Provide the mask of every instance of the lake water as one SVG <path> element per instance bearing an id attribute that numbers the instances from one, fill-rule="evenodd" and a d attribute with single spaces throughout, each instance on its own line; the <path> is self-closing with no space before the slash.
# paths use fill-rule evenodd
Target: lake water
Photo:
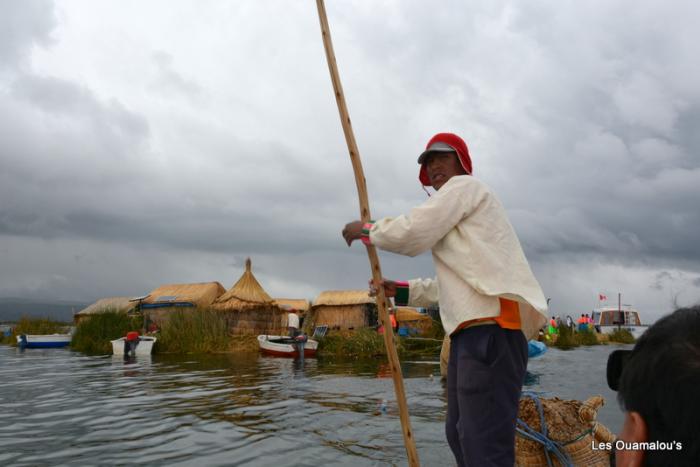
<path id="1" fill-rule="evenodd" d="M 306 359 L 303 365 L 298 361 L 249 355 L 154 356 L 130 362 L 112 356 L 92 357 L 64 349 L 28 349 L 24 351 L 0 345 L 0 465 L 243 465 L 247 466 L 406 465 L 402 434 L 388 366 L 380 360 L 342 361 L 327 359 Z M 597 417 L 614 432 L 619 432 L 623 417 L 612 392 L 605 385 L 606 356 L 618 346 L 582 347 L 568 352 L 551 349 L 544 355 L 529 362 L 527 388 L 545 395 L 582 400 L 599 393 L 608 401 Z M 445 393 L 436 361 L 404 362 L 402 366 L 412 424 L 422 466 L 455 465 L 444 435 Z M 387 401 L 387 411 L 381 410 L 382 399 Z"/>

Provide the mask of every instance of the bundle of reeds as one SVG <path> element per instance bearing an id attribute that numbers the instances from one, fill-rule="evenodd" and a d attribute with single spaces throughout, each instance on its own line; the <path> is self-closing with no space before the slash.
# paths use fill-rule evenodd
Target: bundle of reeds
<path id="1" fill-rule="evenodd" d="M 594 396 L 584 402 L 554 398 L 539 398 L 547 430 L 547 438 L 556 443 L 565 455 L 569 457 L 572 465 L 580 465 L 606 467 L 610 465 L 611 450 L 604 447 L 594 448 L 603 443 L 612 443 L 615 439 L 614 435 L 603 425 L 596 420 L 597 411 L 604 403 L 604 397 Z M 548 464 L 544 446 L 519 432 L 516 437 L 516 465 L 521 466 L 539 466 Z M 523 397 L 520 401 L 518 418 L 536 432 L 542 433 L 543 429 L 538 408 L 535 400 L 529 397 Z M 562 465 L 554 454 L 549 453 L 553 465 Z"/>

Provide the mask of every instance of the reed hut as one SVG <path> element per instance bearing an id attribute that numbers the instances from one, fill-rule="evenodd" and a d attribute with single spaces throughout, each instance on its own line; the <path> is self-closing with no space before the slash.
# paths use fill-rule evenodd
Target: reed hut
<path id="1" fill-rule="evenodd" d="M 176 284 L 163 285 L 151 291 L 147 297 L 141 301 L 141 309 L 147 314 L 149 319 L 158 325 L 160 325 L 167 320 L 169 314 L 177 310 L 193 310 L 197 308 L 207 308 L 220 296 L 225 292 L 224 287 L 218 282 L 206 282 L 204 283 Z"/>
<path id="2" fill-rule="evenodd" d="M 407 329 L 408 334 L 413 335 L 423 335 L 429 332 L 432 327 L 432 318 L 426 314 L 420 313 L 417 309 L 410 307 L 396 307 L 395 313 L 397 322 L 399 329 L 403 328 Z"/>
<path id="3" fill-rule="evenodd" d="M 93 315 L 109 312 L 118 312 L 129 313 L 135 310 L 137 303 L 136 301 L 132 301 L 132 297 L 109 297 L 100 299 L 94 303 L 76 313 L 74 316 L 74 321 L 76 325 L 81 321 Z"/>
<path id="4" fill-rule="evenodd" d="M 331 330 L 355 330 L 367 327 L 373 327 L 377 325 L 377 310 L 375 299 L 369 296 L 367 290 L 344 290 L 340 291 L 324 291 L 315 299 L 312 310 L 315 317 L 314 326 L 326 325 Z"/>
<path id="5" fill-rule="evenodd" d="M 229 329 L 232 334 L 255 335 L 263 334 L 274 335 L 282 335 L 287 333 L 287 312 L 280 307 L 263 288 L 252 273 L 252 265 L 249 257 L 245 264 L 245 271 L 239 280 L 227 291 L 212 303 L 212 309 L 225 313 Z"/>

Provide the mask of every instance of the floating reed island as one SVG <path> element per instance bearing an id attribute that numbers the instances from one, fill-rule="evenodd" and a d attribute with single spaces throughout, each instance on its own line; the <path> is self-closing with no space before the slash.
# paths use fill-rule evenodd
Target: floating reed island
<path id="1" fill-rule="evenodd" d="M 288 314 L 295 313 L 300 317 L 303 332 L 311 337 L 317 329 L 323 329 L 322 335 L 314 337 L 319 343 L 318 355 L 333 355 L 354 358 L 384 355 L 385 351 L 375 299 L 369 296 L 366 290 L 337 290 L 321 292 L 313 301 L 300 298 L 274 298 L 268 294 L 254 275 L 251 260 L 247 258 L 243 274 L 227 291 L 219 282 L 167 284 L 159 286 L 142 297 L 109 297 L 100 299 L 74 315 L 74 323 L 76 328 L 71 345 L 73 349 L 92 354 L 111 353 L 111 340 L 124 336 L 127 332 L 137 330 L 158 335 L 154 353 L 177 353 L 257 352 L 259 348 L 257 335 L 287 335 Z M 400 307 L 395 310 L 399 334 L 417 339 L 401 339 L 398 347 L 403 355 L 439 354 L 443 335 L 441 323 L 412 308 Z M 25 319 L 21 328 L 29 329 L 32 319 Z M 35 334 L 43 328 L 37 323 Z"/>
<path id="2" fill-rule="evenodd" d="M 385 351 L 375 300 L 364 290 L 333 290 L 321 292 L 313 301 L 300 298 L 272 298 L 253 274 L 251 258 L 247 258 L 242 276 L 227 290 L 218 282 L 186 283 L 161 285 L 142 297 L 109 297 L 100 299 L 74 315 L 76 329 L 72 345 L 73 349 L 92 354 L 111 353 L 110 341 L 123 336 L 130 331 L 139 330 L 143 333 L 156 333 L 158 337 L 154 352 L 173 353 L 258 352 L 257 335 L 287 335 L 288 314 L 295 313 L 300 317 L 303 332 L 312 337 L 317 329 L 324 329 L 325 335 L 313 337 L 319 341 L 318 354 L 357 358 L 384 355 Z M 436 356 L 445 352 L 443 328 L 439 320 L 410 307 L 396 307 L 393 312 L 397 322 L 397 349 L 404 356 Z M 625 329 L 608 336 L 592 332 L 574 332 L 566 327 L 560 327 L 558 334 L 553 336 L 545 343 L 564 349 L 585 345 L 594 345 L 608 341 L 627 343 L 635 341 Z M 14 343 L 16 334 L 52 334 L 66 325 L 24 318 L 12 335 L 4 338 L 3 343 Z"/>

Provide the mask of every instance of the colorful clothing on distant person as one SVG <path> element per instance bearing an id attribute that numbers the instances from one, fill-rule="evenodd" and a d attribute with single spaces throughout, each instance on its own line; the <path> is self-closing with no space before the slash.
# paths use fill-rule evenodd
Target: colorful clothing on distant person
<path id="1" fill-rule="evenodd" d="M 588 330 L 588 322 L 587 318 L 583 315 L 577 320 L 578 326 L 578 331 L 580 332 L 584 332 Z"/>

